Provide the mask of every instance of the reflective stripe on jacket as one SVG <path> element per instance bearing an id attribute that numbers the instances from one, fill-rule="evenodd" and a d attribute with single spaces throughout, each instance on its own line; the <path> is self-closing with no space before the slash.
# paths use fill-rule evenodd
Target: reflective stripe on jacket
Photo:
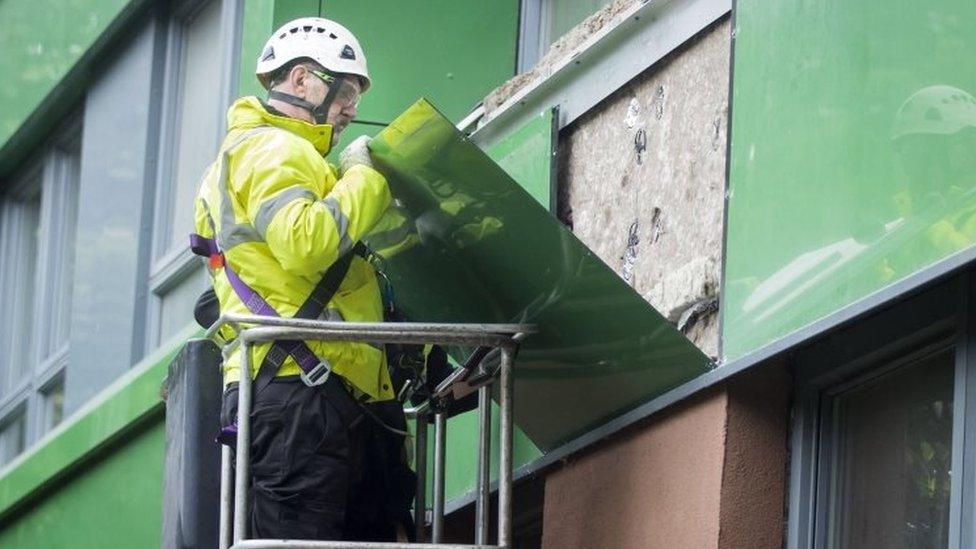
<path id="1" fill-rule="evenodd" d="M 269 113 L 257 98 L 248 97 L 237 100 L 227 113 L 229 129 L 218 157 L 205 174 L 195 205 L 195 232 L 207 237 L 215 236 L 225 255 L 225 261 L 282 316 L 293 316 L 331 264 L 371 230 L 392 200 L 384 176 L 367 166 L 356 165 L 338 178 L 335 169 L 324 158 L 331 144 L 331 128 Z M 394 398 L 382 347 L 362 343 L 309 341 L 308 345 L 317 356 L 330 361 L 334 372 L 375 401 Z M 383 311 L 380 290 L 372 266 L 357 255 L 321 318 L 350 321 L 383 321 Z M 214 287 L 222 313 L 250 313 L 235 293 L 221 268 L 214 270 Z M 224 383 L 239 380 L 240 353 L 236 350 L 224 363 Z M 255 345 L 251 360 L 253 378 L 271 344 Z M 298 375 L 301 371 L 290 356 L 279 371 L 278 376 Z"/>

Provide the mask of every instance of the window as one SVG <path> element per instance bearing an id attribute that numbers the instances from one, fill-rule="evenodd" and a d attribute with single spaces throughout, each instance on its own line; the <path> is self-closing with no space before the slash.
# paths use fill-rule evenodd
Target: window
<path id="1" fill-rule="evenodd" d="M 26 418 L 22 407 L 12 414 L 11 414 L 0 427 L 0 466 L 6 465 L 23 452 L 26 446 L 27 437 Z"/>
<path id="2" fill-rule="evenodd" d="M 867 547 L 940 548 L 970 547 L 975 540 L 967 512 L 976 502 L 976 477 L 967 465 L 976 462 L 976 447 L 972 442 L 976 429 L 976 316 L 973 312 L 976 273 L 965 274 L 907 300 L 799 351 L 796 360 L 797 392 L 792 437 L 788 547 L 841 549 Z"/>
<path id="3" fill-rule="evenodd" d="M 552 44 L 578 24 L 610 3 L 610 0 L 522 0 L 521 7 L 518 70 L 523 73 L 530 69 L 548 50 Z"/>
<path id="4" fill-rule="evenodd" d="M 206 167 L 214 160 L 224 128 L 225 107 L 232 91 L 221 85 L 227 49 L 223 47 L 221 1 L 212 0 L 205 2 L 178 2 L 171 24 L 169 43 L 163 146 L 157 190 L 154 230 L 154 251 L 149 283 L 151 294 L 147 347 L 151 349 L 192 322 L 192 308 L 196 298 L 210 283 L 201 262 L 188 251 L 188 235 L 193 231 L 193 200 Z"/>
<path id="5" fill-rule="evenodd" d="M 21 181 L 11 194 L 4 197 L 0 203 L 0 259 L 0 311 L 0 335 L 4 352 L 0 354 L 0 397 L 4 400 L 20 389 L 34 359 L 33 348 L 33 332 L 30 320 L 34 318 L 35 275 L 37 270 L 37 256 L 35 252 L 39 247 L 40 219 L 40 170 L 36 170 Z"/>
<path id="6" fill-rule="evenodd" d="M 42 402 L 40 416 L 40 424 L 43 431 L 48 431 L 52 429 L 60 423 L 64 416 L 64 384 L 63 375 L 54 380 L 47 389 L 42 392 Z"/>
<path id="7" fill-rule="evenodd" d="M 28 442 L 38 438 L 60 421 L 63 414 L 55 410 L 38 423 L 32 419 L 41 415 L 40 406 L 45 394 L 55 394 L 64 374 L 68 359 L 80 156 L 79 131 L 73 129 L 63 133 L 70 136 L 48 147 L 0 200 L 0 344 L 4 350 L 0 357 L 0 457 L 5 463 L 23 450 Z M 56 410 L 62 404 L 52 404 Z"/>
<path id="8" fill-rule="evenodd" d="M 40 233 L 44 235 L 43 241 L 36 244 L 40 259 L 38 276 L 37 307 L 34 329 L 37 336 L 38 368 L 42 374 L 63 370 L 66 364 L 68 351 L 75 250 L 75 235 L 77 223 L 80 149 L 76 142 L 53 148 L 46 163 L 46 169 L 49 173 L 42 192 L 42 215 Z"/>
<path id="9" fill-rule="evenodd" d="M 827 502 L 827 546 L 834 548 L 875 547 L 902 547 L 909 548 L 946 547 L 948 543 L 951 478 L 954 356 L 950 351 L 941 351 L 913 362 L 879 378 L 865 381 L 830 398 L 829 420 L 831 431 L 826 440 L 829 476 Z"/>
<path id="10" fill-rule="evenodd" d="M 193 311 L 196 300 L 199 296 L 211 283 L 209 273 L 203 268 L 198 268 L 172 288 L 164 289 L 159 293 L 160 309 L 160 318 L 159 322 L 161 338 L 174 334 L 193 320 Z"/>
<path id="11" fill-rule="evenodd" d="M 197 185 L 207 165 L 213 161 L 222 128 L 220 123 L 224 115 L 221 111 L 221 98 L 215 82 L 219 80 L 221 72 L 220 39 L 220 1 L 209 1 L 191 18 L 177 22 L 176 37 L 172 55 L 178 59 L 178 86 L 172 98 L 173 129 L 170 156 L 169 181 L 163 181 L 165 205 L 159 210 L 168 214 L 160 221 L 159 250 L 162 254 L 186 248 L 187 240 L 193 221 L 191 204 L 197 190 Z"/>

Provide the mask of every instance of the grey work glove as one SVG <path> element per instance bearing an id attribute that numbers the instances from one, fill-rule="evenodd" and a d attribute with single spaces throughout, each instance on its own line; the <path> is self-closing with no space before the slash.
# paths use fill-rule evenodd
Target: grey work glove
<path id="1" fill-rule="evenodd" d="M 369 136 L 360 136 L 351 142 L 339 155 L 339 161 L 341 172 L 344 173 L 353 166 L 359 164 L 372 168 L 373 166 L 368 149 L 368 145 L 371 140 Z"/>

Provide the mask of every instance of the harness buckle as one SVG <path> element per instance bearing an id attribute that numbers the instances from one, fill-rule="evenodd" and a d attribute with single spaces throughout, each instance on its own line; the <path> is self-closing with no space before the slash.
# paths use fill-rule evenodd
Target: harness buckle
<path id="1" fill-rule="evenodd" d="M 213 254 L 209 256 L 209 265 L 212 270 L 224 267 L 224 258 L 222 254 L 218 253 L 217 254 Z"/>
<path id="2" fill-rule="evenodd" d="M 300 378 L 306 386 L 313 387 L 321 385 L 327 382 L 330 376 L 332 370 L 331 366 L 328 362 L 323 360 L 318 363 L 313 369 L 307 372 L 301 371 Z"/>

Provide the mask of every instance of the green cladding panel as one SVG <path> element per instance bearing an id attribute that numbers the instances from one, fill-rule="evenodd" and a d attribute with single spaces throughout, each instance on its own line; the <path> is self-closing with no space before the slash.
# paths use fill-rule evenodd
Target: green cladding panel
<path id="1" fill-rule="evenodd" d="M 162 478 L 164 438 L 163 421 L 156 421 L 146 430 L 127 438 L 123 443 L 106 451 L 105 456 L 87 465 L 84 469 L 53 488 L 49 495 L 36 505 L 0 524 L 0 547 L 7 549 L 66 548 L 92 549 L 114 547 L 140 548 L 159 547 L 161 542 L 162 522 Z"/>
<path id="2" fill-rule="evenodd" d="M 555 201 L 554 183 L 555 171 L 554 162 L 558 131 L 556 124 L 556 108 L 544 111 L 526 124 L 500 140 L 486 152 L 514 180 L 544 207 L 555 213 Z"/>
<path id="3" fill-rule="evenodd" d="M 545 111 L 525 125 L 504 138 L 486 152 L 515 181 L 544 207 L 550 207 L 552 196 L 551 188 L 554 174 L 552 161 L 556 139 L 554 109 Z M 446 494 L 448 501 L 473 491 L 475 486 L 477 455 L 477 411 L 472 411 L 449 419 L 446 454 L 448 466 L 446 472 Z M 513 448 L 513 462 L 515 468 L 523 467 L 543 455 L 523 431 L 516 426 Z M 498 448 L 498 408 L 493 402 L 492 447 Z M 497 454 L 492 452 L 491 477 L 497 478 L 498 465 Z M 433 471 L 431 463 L 427 470 Z"/>
<path id="4" fill-rule="evenodd" d="M 467 114 L 492 89 L 514 75 L 518 21 L 519 0 L 371 0 L 322 0 L 321 15 L 339 22 L 350 29 L 360 41 L 366 53 L 373 85 L 360 104 L 360 117 L 369 120 L 390 121 L 420 96 L 428 96 L 436 100 L 450 119 L 457 120 Z"/>
<path id="5" fill-rule="evenodd" d="M 1 0 L 0 5 L 0 72 L 0 106 L 0 148 L 4 145 L 44 98 L 67 73 L 129 2 L 129 0 Z"/>
<path id="6" fill-rule="evenodd" d="M 265 91 L 258 81 L 255 74 L 256 62 L 262 52 L 264 45 L 275 28 L 275 0 L 244 0 L 243 5 L 239 66 L 237 91 L 239 96 L 252 95 L 264 97 Z"/>
<path id="7" fill-rule="evenodd" d="M 274 2 L 273 17 L 273 27 L 269 32 L 273 31 L 291 20 L 302 17 L 317 16 L 321 16 L 322 4 L 322 0 L 271 0 Z"/>
<path id="8" fill-rule="evenodd" d="M 738 0 L 736 19 L 723 342 L 725 358 L 735 358 L 776 340 L 976 242 L 976 32 L 976 2 L 969 0 L 854 2 L 840 0 L 782 1 Z"/>
<path id="9" fill-rule="evenodd" d="M 490 91 L 514 75 L 516 60 L 519 0 L 369 0 L 322 0 L 321 15 L 339 22 L 349 28 L 359 39 L 366 53 L 373 85 L 361 101 L 358 118 L 369 121 L 389 122 L 420 96 L 431 97 L 452 120 L 459 120 L 469 113 Z M 378 127 L 353 124 L 343 134 L 340 145 L 345 145 L 359 135 L 376 133 Z"/>
<path id="10" fill-rule="evenodd" d="M 520 352 L 516 370 L 516 423 L 543 453 L 638 404 L 708 370 L 709 361 L 594 254 L 425 100 L 419 101 L 382 131 L 371 144 L 375 164 L 386 175 L 399 204 L 381 222 L 377 233 L 366 240 L 383 258 L 385 269 L 397 292 L 397 300 L 410 318 L 426 321 L 473 322 L 528 322 L 538 324 L 540 332 L 527 339 Z"/>

